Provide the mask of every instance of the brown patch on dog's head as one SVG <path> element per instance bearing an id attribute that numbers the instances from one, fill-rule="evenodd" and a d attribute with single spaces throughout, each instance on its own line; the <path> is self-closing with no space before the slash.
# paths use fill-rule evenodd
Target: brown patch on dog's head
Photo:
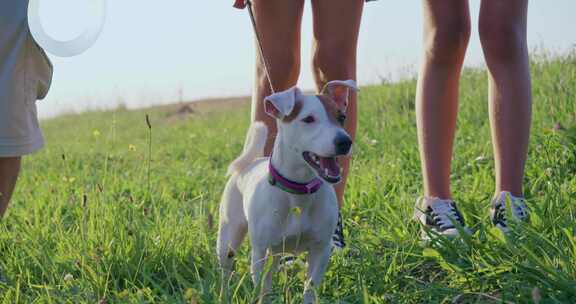
<path id="1" fill-rule="evenodd" d="M 290 114 L 284 117 L 283 117 L 282 121 L 286 123 L 289 123 L 293 121 L 300 113 L 303 107 L 303 105 L 302 101 L 298 100 L 297 100 L 294 105 L 294 107 Z"/>
<path id="2" fill-rule="evenodd" d="M 346 116 L 344 112 L 340 109 L 336 103 L 330 96 L 326 95 L 316 95 L 321 102 L 325 109 L 328 115 L 330 121 L 331 121 L 342 126 Z"/>

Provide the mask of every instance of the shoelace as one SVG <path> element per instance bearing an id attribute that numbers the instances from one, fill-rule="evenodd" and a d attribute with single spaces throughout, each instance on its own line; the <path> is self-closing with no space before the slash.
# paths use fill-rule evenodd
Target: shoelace
<path id="1" fill-rule="evenodd" d="M 436 202 L 433 206 L 429 206 L 430 210 L 431 210 L 430 215 L 434 222 L 440 229 L 444 230 L 454 228 L 453 220 L 459 223 L 463 226 L 464 224 L 460 214 L 453 202 Z"/>
<path id="2" fill-rule="evenodd" d="M 343 229 L 342 217 L 339 211 L 338 221 L 337 226 L 334 232 L 332 237 L 333 245 L 340 249 L 344 248 L 346 245 L 344 240 Z"/>
<path id="3" fill-rule="evenodd" d="M 523 200 L 516 200 L 518 201 L 514 201 L 511 203 L 512 207 L 512 211 L 514 216 L 519 219 L 524 220 L 528 217 L 528 208 L 526 202 Z"/>
<path id="4" fill-rule="evenodd" d="M 528 208 L 526 202 L 522 198 L 518 200 L 511 200 L 510 204 L 513 217 L 519 220 L 523 221 L 528 218 Z M 507 220 L 506 213 L 505 202 L 500 201 L 495 204 L 496 214 L 494 218 L 495 224 L 500 224 L 507 228 Z"/>

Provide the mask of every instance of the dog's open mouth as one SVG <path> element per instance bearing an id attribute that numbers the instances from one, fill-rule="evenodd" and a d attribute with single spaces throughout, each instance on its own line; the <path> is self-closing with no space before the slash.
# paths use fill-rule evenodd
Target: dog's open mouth
<path id="1" fill-rule="evenodd" d="M 341 170 L 336 158 L 337 157 L 323 157 L 318 155 L 311 152 L 304 152 L 303 155 L 304 160 L 315 170 L 316 170 L 319 176 L 326 181 L 333 184 L 338 183 L 341 179 Z"/>

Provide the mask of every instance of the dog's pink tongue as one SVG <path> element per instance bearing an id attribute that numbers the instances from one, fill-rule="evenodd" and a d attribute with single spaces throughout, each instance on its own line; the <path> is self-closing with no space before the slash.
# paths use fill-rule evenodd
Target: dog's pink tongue
<path id="1" fill-rule="evenodd" d="M 334 157 L 328 158 L 321 157 L 320 160 L 321 169 L 323 170 L 328 169 L 328 174 L 333 177 L 339 176 L 340 174 L 340 168 L 336 160 Z"/>

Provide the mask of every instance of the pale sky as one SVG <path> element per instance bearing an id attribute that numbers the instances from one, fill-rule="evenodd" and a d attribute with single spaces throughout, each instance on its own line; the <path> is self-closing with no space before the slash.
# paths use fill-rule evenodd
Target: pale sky
<path id="1" fill-rule="evenodd" d="M 121 102 L 132 108 L 177 101 L 181 89 L 185 100 L 213 97 L 247 95 L 251 93 L 255 52 L 251 27 L 247 12 L 231 8 L 234 0 L 108 0 L 107 21 L 101 36 L 95 46 L 80 56 L 69 58 L 51 57 L 55 67 L 55 75 L 52 88 L 46 100 L 39 102 L 40 117 L 51 117 L 59 113 L 116 107 Z M 359 43 L 358 74 L 360 85 L 379 82 L 380 77 L 399 78 L 415 72 L 421 52 L 421 0 L 381 0 L 366 4 Z M 564 52 L 576 46 L 576 0 L 534 0 L 530 2 L 529 21 L 529 43 L 531 48 L 542 47 L 554 52 Z M 82 30 L 83 14 L 74 15 L 83 4 L 77 0 L 42 0 L 55 6 L 42 8 L 41 14 L 47 31 L 58 39 L 72 38 Z M 306 90 L 313 87 L 310 70 L 311 20 L 308 0 L 303 27 L 303 64 L 299 85 Z M 474 32 L 466 61 L 467 65 L 483 65 L 483 60 L 477 33 L 477 20 L 479 0 L 471 0 Z"/>

